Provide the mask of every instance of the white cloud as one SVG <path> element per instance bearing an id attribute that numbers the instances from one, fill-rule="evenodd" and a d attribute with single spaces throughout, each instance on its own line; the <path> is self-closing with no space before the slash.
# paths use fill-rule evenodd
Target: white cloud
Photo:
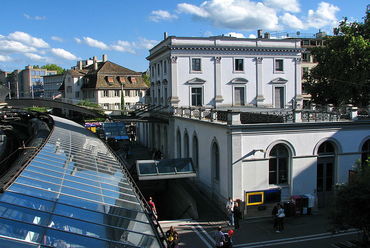
<path id="1" fill-rule="evenodd" d="M 51 52 L 57 56 L 67 60 L 77 60 L 78 58 L 74 55 L 68 51 L 65 50 L 61 48 L 53 48 L 52 47 Z"/>
<path id="2" fill-rule="evenodd" d="M 326 2 L 320 2 L 316 11 L 315 11 L 311 9 L 308 11 L 307 23 L 307 27 L 320 28 L 327 26 L 335 26 L 339 23 L 336 17 L 336 12 L 340 10 L 337 6 L 331 4 Z"/>
<path id="3" fill-rule="evenodd" d="M 37 50 L 33 47 L 27 46 L 23 44 L 20 42 L 12 40 L 6 40 L 2 39 L 4 40 L 0 40 L 0 51 L 11 53 L 14 52 L 18 52 L 22 53 L 27 52 L 34 52 Z"/>
<path id="4" fill-rule="evenodd" d="M 178 17 L 176 15 L 172 14 L 167 11 L 163 10 L 154 10 L 156 11 L 152 11 L 150 16 L 149 17 L 150 20 L 156 22 L 168 20 L 177 19 Z"/>
<path id="5" fill-rule="evenodd" d="M 111 47 L 112 49 L 117 51 L 124 52 L 135 53 L 135 51 L 133 47 L 133 44 L 127 41 L 118 40 L 115 44 L 111 45 Z"/>
<path id="6" fill-rule="evenodd" d="M 240 30 L 254 30 L 260 28 L 275 30 L 279 29 L 278 22 L 278 18 L 274 9 L 267 6 L 260 2 L 253 2 L 249 0 L 210 0 L 203 2 L 200 6 L 184 3 L 178 4 L 177 8 L 180 13 L 185 13 L 193 15 L 195 17 L 201 18 L 211 22 L 214 25 L 219 27 Z"/>
<path id="7" fill-rule="evenodd" d="M 258 37 L 254 34 L 251 34 L 247 37 L 253 39 L 257 38 Z"/>
<path id="8" fill-rule="evenodd" d="M 136 47 L 140 48 L 147 49 L 147 50 L 152 48 L 157 44 L 160 42 L 156 40 L 151 40 L 144 38 L 142 38 L 140 37 L 138 42 L 136 44 L 135 42 L 136 46 Z"/>
<path id="9" fill-rule="evenodd" d="M 57 36 L 52 36 L 51 39 L 59 42 L 63 42 L 63 39 Z"/>
<path id="10" fill-rule="evenodd" d="M 264 3 L 265 5 L 273 8 L 277 10 L 282 10 L 296 13 L 299 12 L 300 12 L 300 7 L 298 1 L 299 0 L 265 0 Z"/>
<path id="11" fill-rule="evenodd" d="M 245 37 L 242 33 L 230 32 L 225 35 L 227 36 L 239 38 L 245 38 Z"/>
<path id="12" fill-rule="evenodd" d="M 296 17 L 296 16 L 289 13 L 285 13 L 284 15 L 279 17 L 280 20 L 282 24 L 294 29 L 304 29 L 304 25 L 302 21 Z"/>
<path id="13" fill-rule="evenodd" d="M 0 62 L 7 62 L 12 60 L 13 59 L 9 56 L 5 55 L 0 55 Z"/>
<path id="14" fill-rule="evenodd" d="M 31 46 L 38 48 L 48 48 L 49 46 L 43 39 L 39 38 L 33 37 L 27 33 L 18 31 L 15 32 L 8 35 L 8 37 L 9 39 L 18 41 Z"/>
<path id="15" fill-rule="evenodd" d="M 23 14 L 23 15 L 26 19 L 33 20 L 44 20 L 47 18 L 44 16 L 31 16 L 27 14 Z"/>
<path id="16" fill-rule="evenodd" d="M 37 54 L 31 53 L 25 53 L 24 55 L 29 58 L 33 60 L 40 61 L 45 61 L 48 59 L 45 57 L 41 56 Z"/>
<path id="17" fill-rule="evenodd" d="M 109 50 L 109 46 L 104 43 L 104 42 L 96 40 L 92 38 L 88 37 L 83 37 L 83 41 L 81 42 L 83 42 L 88 45 L 88 46 L 93 47 L 99 48 L 103 50 Z"/>
<path id="18" fill-rule="evenodd" d="M 77 38 L 74 38 L 77 43 L 81 43 L 82 42 L 81 39 Z"/>

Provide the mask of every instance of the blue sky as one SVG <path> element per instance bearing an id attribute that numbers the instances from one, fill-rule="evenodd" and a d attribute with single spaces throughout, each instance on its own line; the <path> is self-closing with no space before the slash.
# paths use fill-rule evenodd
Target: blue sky
<path id="1" fill-rule="evenodd" d="M 164 32 L 176 36 L 196 36 L 200 37 L 225 34 L 240 37 L 254 38 L 258 28 L 275 34 L 287 32 L 316 33 L 319 29 L 331 33 L 332 28 L 345 16 L 352 20 L 362 21 L 368 1 L 362 0 L 330 0 L 326 1 L 308 0 L 217 0 L 199 1 L 175 0 L 153 1 L 107 0 L 102 1 L 92 0 L 87 1 L 83 0 L 76 1 L 64 0 L 1 0 L 2 13 L 0 17 L 0 69 L 7 71 L 22 69 L 27 65 L 43 65 L 49 63 L 54 63 L 66 68 L 75 65 L 77 60 L 107 54 L 109 60 L 136 71 L 143 71 L 147 69 L 148 63 L 145 58 L 149 54 L 148 49 L 162 40 Z"/>

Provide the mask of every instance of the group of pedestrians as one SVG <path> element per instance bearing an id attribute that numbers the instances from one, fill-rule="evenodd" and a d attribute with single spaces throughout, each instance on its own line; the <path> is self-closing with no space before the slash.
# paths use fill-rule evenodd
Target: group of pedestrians
<path id="1" fill-rule="evenodd" d="M 226 205 L 226 209 L 228 216 L 229 219 L 228 224 L 230 226 L 234 226 L 235 229 L 239 229 L 240 228 L 239 221 L 240 220 L 242 216 L 240 208 L 238 201 L 232 201 L 234 200 L 230 197 L 227 202 Z"/>
<path id="2" fill-rule="evenodd" d="M 214 237 L 215 243 L 215 247 L 218 248 L 232 248 L 232 237 L 234 233 L 234 232 L 231 228 L 228 232 L 224 233 L 221 226 L 218 226 L 217 230 Z"/>

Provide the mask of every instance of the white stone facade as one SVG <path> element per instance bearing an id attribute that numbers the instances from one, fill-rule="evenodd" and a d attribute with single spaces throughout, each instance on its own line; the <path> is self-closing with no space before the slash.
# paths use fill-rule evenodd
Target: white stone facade
<path id="1" fill-rule="evenodd" d="M 226 37 L 194 38 L 169 37 L 150 50 L 148 58 L 150 62 L 150 72 L 152 84 L 151 90 L 152 104 L 179 106 L 205 106 L 222 107 L 243 105 L 248 106 L 258 106 L 278 108 L 292 107 L 295 102 L 301 103 L 301 56 L 300 41 L 293 39 L 280 40 L 260 39 L 241 39 Z M 200 94 L 200 102 L 193 99 L 195 94 Z M 282 68 L 277 68 L 278 64 Z M 280 97 L 275 94 L 279 93 Z"/>

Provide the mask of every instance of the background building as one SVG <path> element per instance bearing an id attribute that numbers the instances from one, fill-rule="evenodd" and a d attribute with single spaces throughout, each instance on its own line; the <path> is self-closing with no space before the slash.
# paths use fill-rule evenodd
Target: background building
<path id="1" fill-rule="evenodd" d="M 20 72 L 20 88 L 19 86 L 20 97 L 29 97 L 33 98 L 42 97 L 44 96 L 44 85 L 43 76 L 52 75 L 58 74 L 57 73 L 57 71 L 38 68 L 34 68 L 33 66 L 26 66 L 25 69 Z"/>
<path id="2" fill-rule="evenodd" d="M 65 75 L 63 74 L 54 74 L 56 75 L 51 75 L 43 76 L 44 86 L 44 97 L 49 98 L 53 98 L 59 95 L 60 93 L 60 91 L 59 90 L 63 83 Z"/>

